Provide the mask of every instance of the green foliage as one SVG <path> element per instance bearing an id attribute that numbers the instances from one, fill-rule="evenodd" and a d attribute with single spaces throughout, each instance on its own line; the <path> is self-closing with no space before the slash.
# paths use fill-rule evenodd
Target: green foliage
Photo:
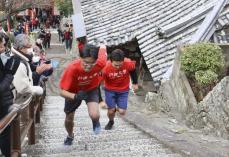
<path id="1" fill-rule="evenodd" d="M 221 48 L 218 46 L 214 44 L 210 43 L 196 43 L 198 44 L 189 45 L 184 47 L 183 55 L 181 57 L 181 64 L 182 68 L 188 76 L 188 77 L 193 78 L 201 85 L 205 85 L 213 83 L 217 78 L 218 76 L 222 71 L 225 63 Z"/>
<path id="2" fill-rule="evenodd" d="M 218 75 L 214 72 L 210 70 L 205 70 L 207 71 L 198 71 L 195 73 L 195 77 L 198 83 L 200 83 L 202 85 L 206 86 L 212 83 L 217 81 L 218 77 Z"/>
<path id="3" fill-rule="evenodd" d="M 55 0 L 57 6 L 59 11 L 60 11 L 61 14 L 67 17 L 69 15 L 73 14 L 73 9 L 72 0 Z"/>

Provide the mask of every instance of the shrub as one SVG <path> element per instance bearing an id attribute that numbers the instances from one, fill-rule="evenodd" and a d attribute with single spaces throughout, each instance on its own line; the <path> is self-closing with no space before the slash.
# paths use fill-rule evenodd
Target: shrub
<path id="1" fill-rule="evenodd" d="M 185 72 L 189 78 L 191 78 L 195 80 L 201 85 L 207 85 L 212 83 L 216 81 L 218 77 L 218 76 L 222 71 L 224 67 L 224 59 L 221 48 L 218 46 L 212 43 L 196 43 L 198 44 L 189 45 L 184 47 L 184 49 L 183 53 L 181 57 L 181 64 L 182 68 Z"/>
<path id="2" fill-rule="evenodd" d="M 207 71 L 198 71 L 195 73 L 195 77 L 198 83 L 200 83 L 200 85 L 204 85 L 205 86 L 217 81 L 218 77 L 218 75 L 214 72 L 210 70 L 205 70 Z"/>

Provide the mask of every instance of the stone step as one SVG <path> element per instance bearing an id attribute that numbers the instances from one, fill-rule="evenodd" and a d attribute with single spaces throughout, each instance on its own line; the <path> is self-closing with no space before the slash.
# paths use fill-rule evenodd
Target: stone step
<path id="1" fill-rule="evenodd" d="M 135 139 L 126 140 L 125 138 L 119 140 L 114 137 L 111 138 L 104 141 L 99 142 L 93 141 L 93 139 L 90 140 L 92 141 L 81 141 L 75 137 L 76 138 L 73 143 L 75 143 L 71 146 L 64 146 L 63 142 L 64 141 L 56 141 L 52 143 L 45 143 L 42 141 L 41 143 L 37 143 L 34 145 L 29 146 L 28 144 L 29 149 L 34 148 L 36 148 L 36 150 L 41 149 L 43 149 L 51 147 L 55 148 L 60 147 L 64 147 L 67 149 L 69 149 L 77 147 L 79 148 L 83 146 L 83 147 L 87 147 L 86 150 L 97 150 L 96 146 L 101 147 L 98 149 L 102 148 L 105 148 L 111 145 L 112 145 L 116 146 L 114 148 L 121 146 L 120 144 L 125 144 L 125 146 L 123 147 L 129 146 L 133 147 L 135 145 L 143 146 L 145 145 L 149 145 L 149 144 L 161 146 L 162 145 L 158 143 L 156 139 L 151 138 L 147 137 L 141 137 L 138 139 L 135 138 Z M 97 135 L 99 139 L 99 137 L 97 134 L 96 137 Z"/>
<path id="2" fill-rule="evenodd" d="M 155 150 L 157 149 L 165 151 L 165 149 L 161 149 L 162 147 L 161 145 L 156 143 L 157 142 L 153 139 L 135 139 L 137 140 L 132 140 L 124 141 L 126 140 L 118 141 L 113 141 L 98 143 L 90 143 L 86 142 L 82 143 L 75 143 L 71 146 L 64 146 L 62 142 L 60 143 L 54 143 L 51 145 L 44 144 L 31 146 L 28 150 L 30 152 L 34 155 L 52 154 L 65 153 L 76 153 L 82 152 L 92 154 L 96 152 L 97 150 L 97 152 L 102 154 L 104 152 L 111 152 L 128 151 L 126 150 L 133 151 L 146 151 Z"/>
<path id="3" fill-rule="evenodd" d="M 42 113 L 42 115 L 46 116 L 49 115 L 54 115 L 56 114 L 61 115 L 65 115 L 64 108 L 64 104 L 60 105 L 58 108 L 56 107 L 57 108 L 49 107 L 50 108 L 44 107 L 43 111 L 44 110 Z M 79 112 L 81 116 L 82 113 L 86 113 L 87 115 L 88 111 L 85 104 L 83 104 L 76 110 L 76 114 L 79 114 Z M 108 110 L 100 109 L 100 111 L 101 113 L 106 115 L 107 111 Z M 80 107 L 82 106 L 85 105 L 85 108 Z M 79 111 L 80 109 L 80 112 Z"/>
<path id="4" fill-rule="evenodd" d="M 163 149 L 160 149 L 156 150 L 152 149 L 152 151 L 147 152 L 140 152 L 125 150 L 120 151 L 116 152 L 99 151 L 87 152 L 88 151 L 79 152 L 61 153 L 57 154 L 45 155 L 33 155 L 33 157 L 180 157 L 180 155 L 176 154 L 170 154 L 163 151 Z"/>
<path id="5" fill-rule="evenodd" d="M 64 119 L 61 120 L 55 123 L 50 122 L 37 125 L 36 127 L 39 129 L 49 129 L 50 126 L 53 126 L 53 128 L 55 127 L 57 129 L 64 128 Z M 90 121 L 85 121 L 87 120 L 83 121 L 80 122 L 76 120 L 74 122 L 75 127 L 90 128 L 92 127 L 92 122 Z M 119 121 L 115 121 L 115 123 L 112 130 L 116 129 L 117 128 L 123 128 L 128 127 L 135 128 L 135 127 L 120 121 L 119 123 Z M 108 121 L 109 120 L 105 120 L 101 119 L 100 121 L 102 129 L 104 128 Z"/>
<path id="6" fill-rule="evenodd" d="M 58 122 L 63 122 L 65 118 L 65 114 L 63 110 L 60 111 L 56 112 L 54 111 L 49 113 L 45 113 L 45 112 L 41 114 L 41 124 L 43 123 L 45 124 L 47 122 L 52 121 L 52 119 L 55 119 L 54 123 L 55 122 L 60 123 Z M 88 114 L 87 110 L 79 110 L 81 111 L 76 111 L 75 116 L 75 122 L 80 122 L 78 123 L 82 122 L 89 123 L 91 124 L 91 120 Z M 100 122 L 104 122 L 104 120 L 106 124 L 108 121 L 107 112 L 102 110 L 101 112 L 100 110 Z M 121 120 L 122 121 L 124 121 L 119 118 L 119 114 L 116 114 L 115 121 L 115 123 L 119 124 Z"/>
<path id="7" fill-rule="evenodd" d="M 66 136 L 66 132 L 64 128 L 62 129 L 57 130 L 53 129 L 48 130 L 50 131 L 45 130 L 41 130 L 37 131 L 37 136 L 44 139 L 51 138 L 60 137 L 64 138 Z M 90 136 L 94 135 L 92 128 L 93 127 L 89 128 L 89 127 L 87 128 L 74 128 L 74 133 L 77 135 L 78 134 L 86 136 Z M 135 129 L 133 128 L 118 128 L 114 130 L 104 130 L 102 129 L 100 134 L 102 135 L 107 134 L 111 134 L 109 133 L 115 132 L 121 134 L 124 132 L 128 132 L 135 131 Z"/>
<path id="8" fill-rule="evenodd" d="M 65 114 L 63 109 L 61 110 L 54 110 L 51 112 L 44 112 L 40 115 L 42 115 L 42 118 L 55 118 L 53 117 L 58 118 L 65 117 Z M 81 111 L 76 110 L 75 115 L 75 117 L 79 117 L 79 118 L 83 117 L 85 118 L 89 118 L 87 109 L 83 110 L 79 110 Z M 107 118 L 107 111 L 100 110 L 100 116 L 103 118 Z M 118 112 L 116 115 L 118 116 Z"/>
<path id="9" fill-rule="evenodd" d="M 64 124 L 65 118 L 66 117 L 60 116 L 56 117 L 52 116 L 54 117 L 50 117 L 46 116 L 48 117 L 42 117 L 41 119 L 41 123 L 39 124 L 46 126 L 44 125 L 49 124 L 53 122 L 47 122 L 52 120 L 55 119 L 55 121 L 53 123 L 55 122 L 58 126 L 59 123 Z M 91 125 L 92 123 L 92 122 L 88 115 L 83 116 L 85 117 L 81 117 L 75 116 L 74 122 L 78 125 Z M 113 125 L 119 125 L 128 124 L 124 122 L 118 118 L 117 118 L 115 119 L 114 120 L 115 124 Z M 100 119 L 100 123 L 102 124 L 106 124 L 108 122 L 108 118 L 105 116 L 101 116 Z"/>
<path id="10" fill-rule="evenodd" d="M 41 113 L 41 116 L 40 123 L 37 124 L 37 126 L 42 127 L 44 126 L 45 128 L 46 126 L 50 127 L 50 125 L 54 125 L 56 127 L 61 126 L 59 125 L 63 126 L 65 118 L 65 116 L 61 117 L 48 117 L 44 118 Z M 77 125 L 81 125 L 86 126 L 84 125 L 89 126 L 87 125 L 91 124 L 91 120 L 88 115 L 82 116 L 81 114 L 81 117 L 80 117 L 76 115 L 74 119 L 74 123 Z M 115 124 L 113 125 L 129 125 L 129 124 L 122 120 L 117 116 L 116 116 L 114 120 Z M 108 122 L 108 118 L 104 115 L 101 115 L 100 119 L 100 123 L 102 124 L 106 124 Z M 55 120 L 55 121 L 53 120 L 54 118 Z"/>
<path id="11" fill-rule="evenodd" d="M 34 145 L 27 145 L 22 151 L 29 156 L 36 157 L 105 157 L 172 157 L 181 157 L 178 155 L 173 153 L 162 145 L 155 139 L 145 134 L 134 126 L 126 122 L 118 116 L 115 117 L 115 124 L 112 130 L 103 130 L 108 121 L 107 115 L 107 110 L 100 110 L 100 121 L 102 129 L 100 135 L 94 135 L 92 128 L 92 124 L 91 120 L 88 115 L 87 108 L 84 102 L 77 110 L 74 119 L 75 124 L 74 128 L 75 138 L 72 146 L 64 146 L 63 142 L 67 134 L 64 126 L 65 114 L 63 111 L 64 99 L 58 96 L 51 96 L 46 99 L 43 107 L 43 111 L 41 114 L 41 123 L 36 125 L 36 135 L 37 143 Z"/>
<path id="12" fill-rule="evenodd" d="M 94 136 L 87 136 L 80 134 L 76 134 L 75 137 L 74 141 L 77 142 L 97 142 L 110 141 L 112 139 L 113 141 L 126 140 L 130 140 L 134 138 L 135 139 L 140 139 L 149 138 L 144 135 L 143 135 L 141 131 L 132 131 L 130 132 L 126 132 L 121 134 L 119 133 L 114 132 L 114 133 L 98 135 Z M 64 139 L 67 136 L 62 137 L 62 138 L 58 136 L 59 137 L 47 138 L 39 138 L 38 143 L 41 144 L 45 143 L 47 144 L 51 144 L 56 142 L 57 143 L 63 143 Z"/>

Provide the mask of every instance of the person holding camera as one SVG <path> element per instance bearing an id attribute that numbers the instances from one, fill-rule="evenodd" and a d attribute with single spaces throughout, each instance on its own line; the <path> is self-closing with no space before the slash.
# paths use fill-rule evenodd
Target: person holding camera
<path id="1" fill-rule="evenodd" d="M 13 93 L 11 90 L 11 85 L 14 78 L 14 74 L 15 74 L 19 66 L 20 62 L 20 58 L 16 56 L 10 56 L 10 54 L 6 52 L 6 46 L 9 39 L 8 38 L 4 33 L 0 33 L 0 120 L 6 116 L 9 112 L 9 109 L 12 104 L 13 106 L 13 97 L 14 99 Z M 0 134 L 0 147 L 2 154 L 6 157 L 10 157 L 11 152 L 10 141 L 10 126 L 7 126 L 4 131 Z"/>
<path id="2" fill-rule="evenodd" d="M 64 110 L 66 114 L 65 123 L 65 127 L 67 131 L 68 135 L 64 142 L 65 145 L 72 145 L 74 137 L 73 131 L 75 110 L 80 106 L 82 100 L 85 100 L 88 108 L 88 112 L 93 124 L 93 130 L 95 134 L 100 134 L 101 128 L 99 120 L 100 116 L 99 109 L 99 86 L 101 82 L 102 78 L 100 74 L 106 63 L 107 59 L 107 54 L 105 45 L 100 46 L 100 49 L 92 45 L 86 45 L 82 53 L 81 58 L 74 61 L 68 66 L 64 72 L 60 82 L 61 94 L 65 99 L 65 106 Z"/>
<path id="3" fill-rule="evenodd" d="M 34 53 L 33 54 L 32 61 L 28 63 L 30 63 L 30 67 L 33 73 L 32 72 L 33 80 L 33 84 L 35 85 L 37 85 L 41 82 L 39 81 L 43 79 L 47 80 L 47 77 L 51 75 L 53 72 L 53 68 L 51 62 L 51 60 L 47 60 L 42 58 L 42 49 L 40 49 L 37 45 L 33 45 L 33 49 Z M 40 77 L 43 76 L 45 77 Z"/>

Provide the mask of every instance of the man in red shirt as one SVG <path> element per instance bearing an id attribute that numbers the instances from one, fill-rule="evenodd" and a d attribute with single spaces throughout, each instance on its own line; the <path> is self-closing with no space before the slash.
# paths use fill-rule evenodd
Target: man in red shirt
<path id="1" fill-rule="evenodd" d="M 137 76 L 135 66 L 135 61 L 131 61 L 130 59 L 124 58 L 124 53 L 121 49 L 117 49 L 113 51 L 112 51 L 110 59 L 112 61 L 108 61 L 104 69 L 103 70 L 103 75 L 105 87 L 105 97 L 106 103 L 108 107 L 108 111 L 107 116 L 108 114 L 109 121 L 105 127 L 105 130 L 110 130 L 112 127 L 114 123 L 115 112 L 118 111 L 120 115 L 125 115 L 127 107 L 130 79 L 130 75 L 133 81 L 133 89 L 136 90 L 138 89 L 137 80 Z M 117 105 L 117 110 L 116 108 Z"/>
<path id="2" fill-rule="evenodd" d="M 85 44 L 86 46 L 87 41 L 86 37 L 80 37 L 82 38 L 77 38 L 79 53 L 79 57 L 83 51 L 84 47 Z M 107 107 L 106 103 L 104 102 L 101 94 L 101 90 L 99 86 L 99 106 L 104 109 L 108 108 Z"/>
<path id="3" fill-rule="evenodd" d="M 93 130 L 95 134 L 99 134 L 101 129 L 99 119 L 100 117 L 98 104 L 99 100 L 98 88 L 102 79 L 100 75 L 101 71 L 105 67 L 107 59 L 106 45 L 101 45 L 99 49 L 91 45 L 86 45 L 82 53 L 81 58 L 74 61 L 66 68 L 60 82 L 61 94 L 65 99 L 65 106 L 64 110 L 66 114 L 65 123 L 65 127 L 68 133 L 68 135 L 64 142 L 65 145 L 71 145 L 73 141 L 74 136 L 73 132 L 74 120 L 74 115 L 75 111 L 81 104 L 82 100 L 86 101 L 88 109 L 88 112 L 93 124 Z"/>

